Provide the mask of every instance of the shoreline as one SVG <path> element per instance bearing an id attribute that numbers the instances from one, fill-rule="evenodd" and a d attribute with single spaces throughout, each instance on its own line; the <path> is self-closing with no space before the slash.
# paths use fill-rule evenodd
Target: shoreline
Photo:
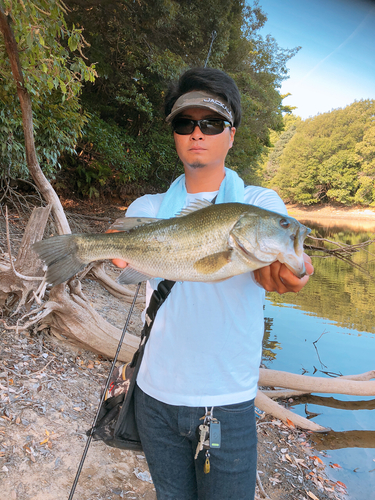
<path id="1" fill-rule="evenodd" d="M 286 204 L 288 214 L 307 226 L 314 225 L 328 229 L 333 229 L 341 231 L 358 232 L 370 232 L 370 239 L 375 238 L 375 209 L 360 207 L 343 207 L 331 206 L 305 207 L 301 205 L 293 204 Z M 374 238 L 372 235 L 374 232 Z"/>
<path id="2" fill-rule="evenodd" d="M 311 206 L 305 206 L 298 204 L 286 204 L 287 209 L 289 214 L 298 218 L 310 218 L 312 219 L 329 218 L 349 220 L 363 220 L 363 219 L 375 222 L 375 208 L 367 207 L 348 207 L 327 205 Z"/>

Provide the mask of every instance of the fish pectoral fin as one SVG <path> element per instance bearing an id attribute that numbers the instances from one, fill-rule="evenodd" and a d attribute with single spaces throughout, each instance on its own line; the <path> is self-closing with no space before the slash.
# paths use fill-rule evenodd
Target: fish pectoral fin
<path id="1" fill-rule="evenodd" d="M 114 223 L 108 228 L 107 232 L 114 231 L 129 231 L 129 230 L 142 225 L 149 224 L 161 220 L 156 218 L 136 217 L 124 217 L 116 219 Z"/>
<path id="2" fill-rule="evenodd" d="M 174 216 L 177 217 L 182 217 L 206 207 L 213 205 L 211 201 L 207 200 L 196 200 L 183 209 L 178 213 Z"/>
<path id="3" fill-rule="evenodd" d="M 147 275 L 138 271 L 137 271 L 129 266 L 128 266 L 121 272 L 116 281 L 120 284 L 137 284 L 141 282 L 146 281 L 151 278 L 153 277 L 148 275 Z"/>
<path id="4" fill-rule="evenodd" d="M 218 271 L 226 265 L 231 262 L 231 258 L 232 250 L 229 250 L 213 254 L 212 254 L 200 259 L 195 263 L 193 267 L 199 272 L 203 274 L 210 274 L 214 273 Z"/>

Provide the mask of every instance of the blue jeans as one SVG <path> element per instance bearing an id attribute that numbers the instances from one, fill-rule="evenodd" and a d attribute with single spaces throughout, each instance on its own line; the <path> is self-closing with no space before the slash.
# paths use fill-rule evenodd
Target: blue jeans
<path id="1" fill-rule="evenodd" d="M 257 440 L 254 409 L 254 400 L 221 407 L 214 407 L 213 415 L 221 422 L 221 449 L 210 449 L 210 473 L 204 474 L 205 449 L 199 453 L 197 460 L 193 460 L 197 445 L 196 429 L 202 422 L 201 418 L 205 413 L 205 408 L 168 405 L 148 396 L 136 385 L 135 394 L 135 409 L 138 428 L 144 451 L 159 500 L 253 500 L 255 493 L 257 454 Z"/>

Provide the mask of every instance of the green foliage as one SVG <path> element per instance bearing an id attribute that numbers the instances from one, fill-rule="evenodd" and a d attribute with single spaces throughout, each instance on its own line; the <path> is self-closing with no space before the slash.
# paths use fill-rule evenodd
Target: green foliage
<path id="1" fill-rule="evenodd" d="M 203 66 L 206 60 L 213 30 L 217 32 L 208 65 L 225 70 L 235 79 L 242 93 L 244 117 L 236 136 L 235 145 L 228 156 L 227 165 L 237 170 L 249 182 L 258 184 L 262 181 L 257 159 L 269 141 L 269 128 L 282 129 L 282 97 L 277 89 L 287 74 L 286 62 L 297 51 L 280 49 L 272 37 L 261 38 L 258 32 L 267 19 L 256 2 L 251 8 L 241 0 L 193 0 L 189 2 L 173 0 L 158 0 L 154 2 L 108 2 L 98 5 L 82 6 L 73 0 L 68 0 L 72 10 L 68 18 L 70 22 L 85 28 L 85 37 L 91 45 L 85 52 L 91 61 L 97 62 L 98 79 L 94 85 L 85 85 L 82 96 L 84 107 L 112 126 L 117 125 L 122 131 L 122 140 L 127 146 L 126 165 L 110 167 L 126 182 L 153 184 L 159 189 L 166 189 L 175 167 L 175 157 L 170 131 L 162 121 L 164 93 L 169 82 L 175 79 L 188 67 Z M 96 155 L 102 155 L 102 148 L 92 139 Z M 84 142 L 89 142 L 91 130 L 85 132 Z"/>
<path id="2" fill-rule="evenodd" d="M 73 153 L 78 138 L 86 121 L 86 115 L 81 110 L 78 97 L 84 81 L 93 82 L 95 77 L 94 65 L 88 66 L 79 55 L 86 44 L 82 36 L 82 29 L 68 29 L 64 16 L 66 9 L 60 1 L 44 0 L 25 0 L 17 2 L 4 0 L 0 6 L 11 20 L 10 25 L 15 37 L 26 88 L 32 100 L 35 139 L 38 158 L 47 175 L 52 178 L 56 169 L 59 165 L 59 159 L 64 152 Z M 2 146 L 0 157 L 0 168 L 9 175 L 27 178 L 28 174 L 25 151 L 21 113 L 16 91 L 16 83 L 13 77 L 3 38 L 0 36 L 0 74 L 4 83 L 0 88 L 0 139 Z"/>
<path id="3" fill-rule="evenodd" d="M 356 144 L 356 152 L 363 158 L 361 171 L 359 175 L 359 187 L 355 195 L 355 201 L 361 203 L 375 206 L 375 128 L 373 120 L 365 133 L 362 142 Z"/>
<path id="4" fill-rule="evenodd" d="M 301 121 L 301 118 L 290 114 L 286 114 L 283 119 L 285 131 L 279 132 L 273 131 L 270 136 L 271 142 L 271 147 L 267 148 L 267 152 L 264 156 L 263 167 L 263 173 L 265 181 L 271 180 L 276 174 L 280 166 L 279 161 L 283 153 L 284 149 L 296 132 L 297 123 Z"/>
<path id="5" fill-rule="evenodd" d="M 69 189 L 79 196 L 97 197 L 101 194 L 127 193 L 129 185 L 137 186 L 143 183 L 158 185 L 166 189 L 170 183 L 177 157 L 173 144 L 170 140 L 170 132 L 162 134 L 153 131 L 139 138 L 134 138 L 121 127 L 114 122 L 106 122 L 93 113 L 90 117 L 83 136 L 76 148 L 78 154 L 65 157 L 65 169 L 59 176 L 59 185 Z M 168 128 L 160 122 L 160 127 Z"/>
<path id="6" fill-rule="evenodd" d="M 279 92 L 281 82 L 287 75 L 286 63 L 298 49 L 282 50 L 271 36 L 261 37 L 258 32 L 267 19 L 257 2 L 248 7 L 243 0 L 156 0 L 152 2 L 124 0 L 89 1 L 65 0 L 25 0 L 18 2 L 6 0 L 4 5 L 12 19 L 12 25 L 18 45 L 27 88 L 33 100 L 34 121 L 38 158 L 51 179 L 57 167 L 62 166 L 59 182 L 83 195 L 95 196 L 129 188 L 129 184 L 151 186 L 160 190 L 168 186 L 172 176 L 181 172 L 181 166 L 176 164 L 176 156 L 170 131 L 162 119 L 164 94 L 169 82 L 176 79 L 187 67 L 204 66 L 207 57 L 213 31 L 216 35 L 208 64 L 226 71 L 236 80 L 242 94 L 244 117 L 228 159 L 228 165 L 238 171 L 246 181 L 259 184 L 261 180 L 258 158 L 269 145 L 269 130 L 282 130 L 283 97 Z M 20 175 L 27 175 L 20 117 L 14 101 L 16 91 L 5 50 L 0 39 L 0 59 L 5 86 L 0 91 L 1 138 L 4 145 L 0 163 Z M 87 58 L 86 62 L 81 58 L 83 49 Z M 80 110 L 78 96 L 84 110 Z"/>
<path id="7" fill-rule="evenodd" d="M 351 205 L 354 201 L 354 195 L 359 186 L 358 175 L 360 167 L 360 157 L 353 152 L 346 150 L 341 150 L 322 163 L 318 173 L 319 191 L 320 200 L 326 198 L 330 201 Z"/>
<path id="8" fill-rule="evenodd" d="M 268 163 L 273 166 L 272 162 L 277 155 L 277 167 L 267 170 L 271 178 L 268 185 L 278 190 L 281 196 L 288 201 L 309 205 L 321 202 L 335 202 L 348 205 L 358 202 L 368 204 L 375 203 L 375 170 L 374 166 L 375 148 L 374 120 L 375 100 L 363 100 L 352 104 L 343 109 L 337 109 L 304 121 L 295 122 L 295 132 L 281 149 L 275 147 L 268 157 Z"/>

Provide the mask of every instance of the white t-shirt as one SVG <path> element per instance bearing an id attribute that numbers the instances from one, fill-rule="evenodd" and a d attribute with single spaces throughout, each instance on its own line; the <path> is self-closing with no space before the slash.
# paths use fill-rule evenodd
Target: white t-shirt
<path id="1" fill-rule="evenodd" d="M 218 283 L 177 282 L 166 301 L 158 311 L 144 355 L 138 376 L 137 383 L 143 391 L 152 397 L 167 404 L 185 406 L 219 406 L 238 403 L 252 399 L 256 396 L 264 328 L 264 317 L 263 310 L 265 291 L 254 280 L 253 273 L 249 272 Z M 281 199 L 274 191 L 254 186 L 247 186 L 245 190 L 244 202 L 283 214 L 287 213 L 285 206 Z M 156 217 L 165 194 L 144 195 L 131 204 L 126 213 L 128 217 Z M 218 192 L 209 193 L 187 194 L 185 206 L 198 199 L 212 200 Z M 148 281 L 146 299 L 147 305 L 153 289 Z M 156 287 L 159 280 L 151 280 L 152 285 Z"/>

